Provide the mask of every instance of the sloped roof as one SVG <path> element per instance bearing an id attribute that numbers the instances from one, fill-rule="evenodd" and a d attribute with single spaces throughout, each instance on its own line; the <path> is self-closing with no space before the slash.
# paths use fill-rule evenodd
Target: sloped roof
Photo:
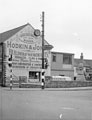
<path id="1" fill-rule="evenodd" d="M 28 25 L 30 24 L 28 23 L 26 24 L 21 26 L 8 31 L 1 33 L 0 34 L 0 43 L 1 43 L 13 36 L 15 34 Z"/>
<path id="2" fill-rule="evenodd" d="M 85 63 L 86 62 L 88 66 L 92 67 L 92 60 L 85 59 Z"/>
<path id="3" fill-rule="evenodd" d="M 92 60 L 86 59 L 83 60 L 83 65 L 87 67 L 88 66 L 92 67 Z M 78 66 L 82 61 L 81 59 L 74 59 L 74 66 Z"/>
<path id="4" fill-rule="evenodd" d="M 0 43 L 2 43 L 14 35 L 22 29 L 28 25 L 29 25 L 34 29 L 29 23 L 26 24 L 21 26 L 10 30 L 2 33 L 0 33 Z M 51 45 L 45 40 L 44 40 L 46 45 Z"/>

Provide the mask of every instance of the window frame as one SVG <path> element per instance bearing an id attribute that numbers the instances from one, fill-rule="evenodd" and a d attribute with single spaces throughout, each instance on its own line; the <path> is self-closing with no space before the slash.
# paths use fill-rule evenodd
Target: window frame
<path id="1" fill-rule="evenodd" d="M 56 62 L 56 54 L 53 54 L 52 57 L 52 62 Z"/>
<path id="2" fill-rule="evenodd" d="M 63 54 L 63 64 L 70 65 L 72 65 L 72 55 L 67 54 Z"/>

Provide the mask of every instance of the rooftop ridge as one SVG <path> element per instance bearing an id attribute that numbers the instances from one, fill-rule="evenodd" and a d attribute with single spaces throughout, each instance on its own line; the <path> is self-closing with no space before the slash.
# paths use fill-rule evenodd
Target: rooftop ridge
<path id="1" fill-rule="evenodd" d="M 28 25 L 30 25 L 28 22 L 27 24 L 20 26 L 10 30 L 6 31 L 2 33 L 0 33 L 0 43 L 1 43 L 13 36 L 15 34 Z"/>

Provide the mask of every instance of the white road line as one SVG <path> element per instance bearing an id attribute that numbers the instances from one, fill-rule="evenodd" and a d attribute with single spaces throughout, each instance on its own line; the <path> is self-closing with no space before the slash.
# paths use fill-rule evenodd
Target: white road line
<path id="1" fill-rule="evenodd" d="M 68 110 L 74 110 L 76 108 L 68 107 L 61 107 L 61 109 Z M 63 115 L 61 113 L 59 116 L 61 120 Z"/>
<path id="2" fill-rule="evenodd" d="M 60 116 L 60 120 L 62 118 L 62 114 L 60 114 L 59 118 Z"/>
<path id="3" fill-rule="evenodd" d="M 66 107 L 62 107 L 61 109 L 72 110 L 76 109 L 74 108 Z"/>

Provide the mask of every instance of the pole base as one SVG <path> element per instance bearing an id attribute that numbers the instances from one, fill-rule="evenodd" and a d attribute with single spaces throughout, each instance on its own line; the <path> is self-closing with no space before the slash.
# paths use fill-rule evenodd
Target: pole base
<path id="1" fill-rule="evenodd" d="M 12 84 L 10 84 L 10 90 L 12 90 Z"/>
<path id="2" fill-rule="evenodd" d="M 41 85 L 41 89 L 44 89 L 46 87 L 42 86 Z"/>

